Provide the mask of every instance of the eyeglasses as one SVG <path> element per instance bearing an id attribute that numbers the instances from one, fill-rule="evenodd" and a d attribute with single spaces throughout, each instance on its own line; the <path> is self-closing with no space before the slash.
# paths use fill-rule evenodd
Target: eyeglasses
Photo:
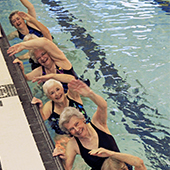
<path id="1" fill-rule="evenodd" d="M 20 18 L 18 17 L 10 22 L 12 22 L 12 24 L 16 23 L 17 20 L 20 20 Z"/>
<path id="2" fill-rule="evenodd" d="M 39 56 L 37 59 L 36 57 L 37 61 L 41 59 L 41 58 L 42 57 L 48 52 L 46 51 L 44 52 L 42 52 L 41 55 L 42 56 Z"/>

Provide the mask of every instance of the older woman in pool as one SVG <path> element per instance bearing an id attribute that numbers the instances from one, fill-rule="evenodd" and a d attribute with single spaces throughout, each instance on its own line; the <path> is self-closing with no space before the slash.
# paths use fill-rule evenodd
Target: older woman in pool
<path id="1" fill-rule="evenodd" d="M 37 38 L 28 41 L 19 43 L 12 46 L 7 50 L 7 53 L 11 56 L 25 49 L 32 50 L 32 55 L 33 53 L 34 58 L 37 62 L 41 64 L 41 66 L 40 66 L 29 73 L 25 74 L 24 71 L 24 69 L 23 62 L 18 59 L 16 59 L 12 62 L 15 63 L 19 63 L 20 66 L 24 76 L 25 76 L 26 80 L 33 80 L 33 78 L 44 75 L 52 73 L 61 74 L 68 74 L 72 75 L 76 78 L 78 78 L 78 77 L 75 72 L 72 65 L 68 59 L 66 57 L 62 51 L 58 48 L 56 44 L 55 44 L 51 41 L 45 38 Z M 67 84 L 63 84 L 63 87 L 64 85 L 67 92 Z"/>
<path id="2" fill-rule="evenodd" d="M 81 112 L 74 108 L 68 107 L 67 106 L 61 114 L 60 117 L 59 125 L 61 129 L 67 133 L 68 133 L 75 137 L 70 139 L 67 145 L 66 151 L 65 168 L 67 170 L 71 170 L 72 168 L 75 157 L 79 153 L 85 161 L 93 170 L 97 170 L 101 169 L 103 162 L 108 158 L 107 156 L 103 157 L 94 156 L 89 154 L 91 150 L 100 148 L 104 148 L 111 151 L 119 152 L 119 149 L 115 141 L 108 128 L 107 123 L 107 102 L 100 96 L 96 94 L 85 84 L 82 81 L 78 80 L 73 80 L 69 83 L 69 87 L 73 89 L 73 91 L 74 91 L 85 97 L 89 98 L 97 105 L 97 109 L 92 118 L 91 122 L 87 124 L 85 123 L 85 119 Z M 53 156 L 57 156 L 59 154 L 54 152 Z M 130 170 L 132 168 L 128 165 Z"/>
<path id="3" fill-rule="evenodd" d="M 65 95 L 64 90 L 60 81 L 64 82 L 69 83 L 70 81 L 75 79 L 74 76 L 65 74 L 66 75 L 60 74 L 49 74 L 44 76 L 38 77 L 33 80 L 33 82 L 38 81 L 38 83 L 41 83 L 42 81 L 46 81 L 43 86 L 43 89 L 45 93 L 50 100 L 43 106 L 43 104 L 41 100 L 34 97 L 30 103 L 35 104 L 39 103 L 39 110 L 41 114 L 44 121 L 48 120 L 51 127 L 56 133 L 55 141 L 56 149 L 55 147 L 55 152 L 59 153 L 60 158 L 63 158 L 65 152 L 65 148 L 67 143 L 70 138 L 70 136 L 66 136 L 65 132 L 62 131 L 59 127 L 59 119 L 60 115 L 64 108 L 69 106 L 77 108 L 82 113 L 85 118 L 87 123 L 90 121 L 90 117 L 87 115 L 85 110 L 83 106 L 83 103 L 81 99 L 79 94 L 71 89 L 72 88 L 68 88 L 68 92 Z"/>
<path id="4" fill-rule="evenodd" d="M 36 12 L 34 7 L 32 3 L 31 3 L 27 0 L 20 0 L 23 5 L 27 8 L 28 12 L 28 13 L 23 12 L 19 11 L 13 11 L 9 16 L 9 20 L 12 26 L 14 26 L 17 30 L 11 33 L 7 36 L 8 40 L 11 40 L 17 37 L 21 39 L 24 39 L 26 35 L 30 34 L 35 35 L 38 37 L 45 37 L 50 40 L 52 41 L 52 37 L 48 28 L 36 19 Z M 18 57 L 18 58 L 22 60 L 25 59 L 29 59 L 29 61 L 31 64 L 32 70 L 40 66 L 38 63 L 34 63 L 34 62 L 30 57 L 28 52 L 24 54 Z"/>
<path id="5" fill-rule="evenodd" d="M 29 13 L 26 13 L 18 11 L 13 11 L 9 16 L 9 20 L 12 26 L 14 26 L 17 30 L 11 33 L 7 36 L 8 40 L 11 40 L 17 37 L 21 39 L 23 39 L 25 35 L 29 34 L 30 33 L 37 35 L 39 37 L 43 37 L 43 36 L 49 39 L 49 40 L 53 40 L 52 39 L 51 35 L 47 27 L 45 26 L 37 20 L 36 19 L 36 12 L 34 7 L 32 3 L 27 0 L 20 0 L 23 5 L 27 8 L 28 12 Z M 26 24 L 25 22 L 24 20 L 26 20 Z"/>
<path id="6" fill-rule="evenodd" d="M 65 74 L 66 75 L 60 74 L 47 74 L 49 75 L 42 76 L 35 78 L 34 78 L 33 82 L 38 81 L 38 83 L 42 83 L 40 82 L 44 81 L 46 82 L 43 85 L 43 90 L 46 95 L 50 100 L 43 106 L 43 102 L 41 100 L 34 97 L 31 102 L 32 104 L 36 104 L 39 103 L 39 109 L 42 116 L 43 120 L 47 120 L 49 121 L 52 128 L 53 129 L 54 129 L 57 134 L 67 134 L 59 128 L 59 118 L 61 113 L 64 109 L 64 108 L 69 106 L 72 107 L 78 108 L 80 112 L 82 112 L 87 122 L 91 121 L 90 120 L 90 119 L 87 115 L 84 108 L 83 107 L 83 103 L 80 96 L 77 92 L 73 91 L 73 89 L 68 86 L 69 87 L 67 93 L 64 93 L 64 90 L 62 84 L 61 85 L 60 81 L 67 83 L 68 83 L 75 79 L 74 76 Z"/>

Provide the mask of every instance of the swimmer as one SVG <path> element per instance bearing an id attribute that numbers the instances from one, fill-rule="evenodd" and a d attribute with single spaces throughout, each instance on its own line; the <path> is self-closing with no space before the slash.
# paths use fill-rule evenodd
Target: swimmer
<path id="1" fill-rule="evenodd" d="M 28 13 L 23 12 L 19 11 L 15 11 L 10 14 L 9 18 L 11 25 L 15 27 L 17 30 L 7 35 L 8 40 L 11 40 L 17 37 L 23 40 L 27 40 L 25 39 L 24 39 L 26 35 L 30 34 L 35 35 L 38 37 L 45 37 L 50 40 L 52 41 L 52 37 L 48 28 L 36 19 L 36 13 L 33 5 L 27 0 L 21 0 L 22 4 L 28 9 Z M 18 57 L 20 60 L 29 59 L 29 61 L 31 64 L 32 70 L 40 66 L 40 64 L 34 62 L 30 57 L 29 53 L 26 53 Z M 26 20 L 26 24 L 25 22 Z"/>
<path id="2" fill-rule="evenodd" d="M 84 116 L 87 122 L 91 121 L 90 120 L 90 119 L 87 115 L 85 110 L 83 106 L 83 103 L 79 94 L 71 89 L 69 87 L 67 93 L 64 93 L 64 89 L 60 81 L 67 83 L 72 82 L 70 81 L 75 80 L 74 76 L 65 74 L 66 75 L 60 74 L 50 74 L 48 75 L 43 76 L 35 78 L 34 78 L 33 82 L 38 81 L 38 83 L 42 83 L 40 82 L 44 81 L 46 82 L 43 85 L 43 90 L 46 95 L 50 100 L 43 106 L 43 102 L 39 99 L 34 97 L 31 103 L 34 104 L 39 104 L 39 110 L 41 114 L 44 121 L 47 120 L 49 121 L 49 125 L 50 123 L 52 129 L 55 130 L 56 134 L 67 134 L 59 128 L 59 118 L 61 113 L 64 109 L 65 107 L 69 107 L 68 106 L 77 108 Z"/>
<path id="3" fill-rule="evenodd" d="M 51 34 L 50 33 L 47 27 L 46 27 L 40 22 L 36 19 L 36 14 L 34 6 L 27 0 L 20 0 L 23 5 L 28 9 L 28 14 L 23 12 L 17 11 L 12 12 L 9 17 L 10 22 L 12 26 L 14 26 L 17 30 L 11 33 L 7 36 L 8 40 L 11 40 L 17 37 L 21 39 L 23 39 L 25 36 L 26 35 L 30 33 L 33 34 L 37 35 L 39 37 L 43 37 L 43 36 L 51 40 L 52 40 Z M 26 20 L 26 24 L 25 22 L 24 20 Z"/>
<path id="4" fill-rule="evenodd" d="M 27 41 L 16 44 L 8 48 L 7 53 L 11 56 L 25 49 L 31 50 L 31 54 L 33 59 L 37 62 L 41 64 L 41 66 L 40 66 L 29 73 L 26 74 L 25 75 L 23 62 L 16 58 L 13 62 L 14 63 L 19 63 L 20 66 L 24 76 L 26 80 L 31 81 L 29 80 L 33 80 L 33 78 L 48 74 L 54 73 L 59 74 L 66 74 L 73 75 L 77 80 L 78 78 L 78 77 L 74 70 L 72 65 L 63 52 L 58 48 L 56 44 L 46 38 L 42 37 L 43 38 L 37 38 Z M 67 86 L 67 83 L 63 83 L 63 84 L 65 91 L 66 93 L 68 88 Z"/>
<path id="5" fill-rule="evenodd" d="M 73 166 L 73 163 L 77 154 L 81 155 L 84 160 L 92 169 L 97 170 L 101 169 L 102 166 L 104 161 L 109 157 L 106 156 L 102 157 L 90 155 L 89 152 L 90 150 L 104 148 L 108 150 L 116 152 L 120 152 L 115 140 L 111 134 L 107 125 L 107 103 L 103 98 L 92 91 L 86 84 L 79 80 L 73 80 L 69 83 L 69 87 L 71 88 L 80 95 L 90 98 L 97 106 L 97 109 L 89 123 L 86 123 L 83 114 L 76 109 L 72 107 L 68 107 L 64 108 L 64 109 L 60 116 L 59 125 L 61 129 L 67 133 L 72 135 L 73 136 L 69 141 L 66 147 L 65 163 L 64 165 L 66 170 L 71 170 Z M 128 169 L 131 170 L 132 166 L 128 165 Z M 53 155 L 56 156 L 59 154 L 54 152 Z"/>

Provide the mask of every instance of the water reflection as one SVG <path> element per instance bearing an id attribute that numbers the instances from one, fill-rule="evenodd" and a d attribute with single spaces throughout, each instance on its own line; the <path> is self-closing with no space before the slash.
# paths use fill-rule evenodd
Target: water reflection
<path id="1" fill-rule="evenodd" d="M 117 106 L 117 108 L 125 115 L 122 119 L 123 124 L 128 132 L 128 133 L 138 135 L 143 142 L 143 145 L 145 149 L 146 155 L 151 164 L 151 168 L 156 169 L 169 169 L 169 165 L 168 160 L 170 156 L 169 142 L 170 140 L 169 126 L 164 125 L 156 123 L 155 119 L 165 119 L 161 113 L 156 109 L 149 106 L 149 102 L 144 98 L 145 94 L 146 93 L 138 79 L 136 81 L 140 86 L 139 88 L 135 88 L 130 94 L 129 92 L 131 85 L 126 82 L 126 79 L 123 79 L 118 73 L 118 71 L 115 67 L 114 63 L 107 63 L 105 59 L 107 54 L 101 49 L 101 46 L 93 41 L 93 37 L 88 33 L 87 33 L 85 28 L 73 23 L 74 20 L 78 20 L 76 17 L 69 13 L 69 11 L 64 9 L 60 1 L 54 1 L 42 0 L 42 2 L 49 5 L 49 10 L 55 13 L 59 25 L 60 24 L 65 32 L 70 32 L 71 36 L 72 36 L 70 40 L 75 44 L 75 47 L 80 49 L 86 54 L 88 61 L 87 69 L 83 72 L 86 73 L 90 69 L 95 69 L 95 65 L 98 63 L 100 68 L 95 70 L 95 81 L 98 82 L 102 76 L 105 81 L 103 85 L 104 89 L 105 89 L 103 93 L 107 94 L 108 98 L 112 100 Z M 123 2 L 122 3 L 126 8 L 127 6 L 129 10 L 137 12 L 138 8 L 142 9 L 145 12 L 136 13 L 135 15 L 130 13 L 126 16 L 123 14 L 118 14 L 122 16 L 118 21 L 122 22 L 123 21 L 130 18 L 137 19 L 146 19 L 153 16 L 147 13 L 147 6 L 152 6 L 152 4 L 145 4 L 145 2 L 135 1 L 133 3 Z M 138 39 L 146 39 L 147 37 L 144 33 L 152 31 L 149 27 L 153 27 L 154 23 L 146 26 L 141 25 L 133 26 L 134 29 L 140 28 L 132 32 L 137 34 L 136 35 Z M 116 30 L 122 29 L 126 30 L 132 27 L 128 26 L 124 27 L 115 27 Z M 126 120 L 130 118 L 133 125 L 129 125 Z M 102 7 L 96 4 L 95 8 L 101 9 Z M 141 47 L 133 47 L 129 46 L 123 48 L 136 48 L 136 49 Z M 95 14 L 99 16 L 97 17 L 102 17 L 99 12 Z M 125 34 L 120 34 L 117 36 L 121 36 L 125 37 Z M 106 30 L 96 30 L 96 32 L 100 31 L 103 32 Z M 115 115 L 114 109 L 111 114 Z M 133 54 L 125 53 L 130 56 Z M 110 8 L 115 8 L 115 6 L 111 6 Z M 149 48 L 152 45 L 148 45 Z M 104 14 L 106 17 L 107 13 Z M 114 20 L 110 20 L 111 22 Z M 142 94 L 141 89 L 143 92 Z"/>

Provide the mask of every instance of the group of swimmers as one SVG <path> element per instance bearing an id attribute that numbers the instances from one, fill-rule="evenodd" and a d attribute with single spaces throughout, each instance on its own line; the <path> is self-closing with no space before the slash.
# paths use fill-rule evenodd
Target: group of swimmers
<path id="1" fill-rule="evenodd" d="M 52 128 L 57 135 L 55 148 L 52 156 L 58 156 L 65 161 L 63 161 L 63 165 L 66 170 L 71 170 L 73 166 L 73 163 L 77 154 L 81 155 L 85 162 L 94 170 L 131 170 L 133 165 L 136 170 L 146 170 L 143 160 L 138 157 L 129 154 L 121 153 L 107 125 L 107 102 L 100 96 L 93 92 L 90 88 L 90 84 L 88 80 L 86 81 L 81 80 L 75 72 L 73 66 L 62 51 L 57 46 L 53 41 L 53 39 L 47 27 L 45 26 L 36 19 L 36 13 L 33 5 L 27 0 L 20 0 L 23 5 L 28 9 L 28 13 L 17 11 L 12 12 L 9 17 L 10 22 L 17 30 L 7 36 L 8 40 L 11 40 L 16 37 L 25 40 L 22 42 L 11 46 L 6 52 L 11 56 L 25 49 L 29 50 L 29 52 L 15 59 L 12 63 L 19 63 L 24 76 L 26 80 L 29 80 L 43 84 L 43 91 L 50 100 L 43 106 L 43 102 L 39 99 L 34 97 L 32 100 L 32 104 L 39 104 L 39 110 L 44 121 L 48 120 Z M 87 97 L 97 105 L 97 110 L 90 119 L 83 106 L 83 102 L 80 96 Z M 32 69 L 31 73 L 25 74 L 22 59 L 29 59 Z"/>

